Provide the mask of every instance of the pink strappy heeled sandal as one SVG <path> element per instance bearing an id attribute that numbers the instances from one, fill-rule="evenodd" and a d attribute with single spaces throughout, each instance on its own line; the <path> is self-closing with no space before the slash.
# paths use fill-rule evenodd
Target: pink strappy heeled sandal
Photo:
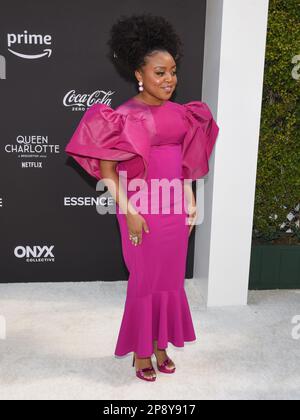
<path id="1" fill-rule="evenodd" d="M 171 368 L 171 369 L 166 367 L 170 362 L 174 363 L 173 362 L 168 356 L 160 366 L 157 361 L 157 367 L 160 372 L 170 374 L 170 373 L 174 373 L 176 369 L 176 367 Z"/>
<path id="2" fill-rule="evenodd" d="M 145 368 L 141 368 L 137 370 L 136 371 L 136 376 L 141 379 L 146 381 L 150 381 L 152 382 L 156 380 L 156 376 L 148 377 L 145 376 L 143 372 L 152 371 L 156 374 L 155 369 L 152 367 L 147 367 Z M 134 367 L 135 363 L 135 354 L 133 354 L 133 362 L 132 366 Z"/>

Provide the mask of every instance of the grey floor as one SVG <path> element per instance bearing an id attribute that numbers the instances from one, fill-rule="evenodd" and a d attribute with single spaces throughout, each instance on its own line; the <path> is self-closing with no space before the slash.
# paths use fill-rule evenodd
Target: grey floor
<path id="1" fill-rule="evenodd" d="M 294 327 L 291 320 L 300 313 L 300 291 L 249 292 L 249 306 L 207 309 L 198 305 L 201 301 L 196 280 L 186 280 L 185 286 L 193 317 L 197 338 L 196 343 L 187 343 L 184 348 L 177 348 L 169 344 L 168 351 L 178 368 L 174 375 L 159 374 L 155 383 L 147 383 L 136 378 L 131 363 L 131 354 L 119 359 L 113 355 L 122 313 L 126 290 L 126 282 L 0 284 L 0 318 L 6 321 L 6 337 L 0 338 L 0 399 L 179 399 L 300 399 L 300 340 L 293 338 L 292 331 Z"/>

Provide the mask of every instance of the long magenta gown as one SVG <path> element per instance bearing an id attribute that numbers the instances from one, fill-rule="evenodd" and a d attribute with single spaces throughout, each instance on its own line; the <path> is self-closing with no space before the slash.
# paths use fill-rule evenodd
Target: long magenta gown
<path id="1" fill-rule="evenodd" d="M 208 162 L 219 132 L 219 128 L 207 104 L 200 101 L 192 101 L 182 105 L 168 100 L 161 105 L 149 105 L 136 98 L 132 97 L 114 110 L 106 104 L 96 103 L 86 111 L 65 149 L 66 153 L 74 158 L 89 174 L 97 179 L 102 179 L 99 164 L 99 159 L 118 160 L 117 173 L 129 199 L 139 190 L 139 199 L 132 204 L 146 220 L 149 228 L 149 234 L 143 231 L 142 244 L 136 246 L 130 241 L 126 217 L 120 210 L 116 202 L 116 215 L 120 227 L 123 257 L 130 274 L 128 281 L 125 305 L 115 350 L 115 356 L 123 356 L 130 352 L 136 352 L 137 357 L 150 357 L 153 353 L 153 340 L 158 340 L 158 348 L 163 349 L 167 348 L 169 342 L 178 347 L 183 347 L 185 342 L 197 340 L 184 286 L 189 230 L 183 185 L 183 179 L 195 180 L 203 177 L 209 170 Z M 172 189 L 167 201 L 163 200 L 162 189 L 151 188 L 151 180 L 164 180 L 177 182 L 177 189 Z M 130 181 L 142 179 L 143 187 L 129 188 Z M 127 185 L 125 181 L 125 173 L 127 177 Z"/>

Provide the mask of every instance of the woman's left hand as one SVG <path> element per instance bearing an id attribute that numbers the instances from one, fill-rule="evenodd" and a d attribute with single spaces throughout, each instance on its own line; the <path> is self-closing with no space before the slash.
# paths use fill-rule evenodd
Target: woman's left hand
<path id="1" fill-rule="evenodd" d="M 197 209 L 195 204 L 193 209 L 189 212 L 189 215 L 188 222 L 190 226 L 189 231 L 189 237 L 191 233 L 193 228 L 194 228 L 196 219 L 197 219 Z"/>
<path id="2" fill-rule="evenodd" d="M 195 224 L 195 222 L 197 218 L 197 209 L 195 197 L 192 188 L 192 184 L 189 182 L 185 182 L 184 186 L 185 196 L 187 201 L 188 207 L 187 205 L 188 221 L 188 225 L 190 225 L 189 232 L 189 237 Z"/>

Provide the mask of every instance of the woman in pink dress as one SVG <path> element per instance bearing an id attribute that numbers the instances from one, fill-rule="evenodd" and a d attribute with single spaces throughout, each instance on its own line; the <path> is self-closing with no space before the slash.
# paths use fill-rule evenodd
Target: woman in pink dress
<path id="1" fill-rule="evenodd" d="M 177 83 L 177 71 L 181 56 L 181 41 L 168 21 L 161 17 L 144 14 L 121 19 L 112 26 L 109 44 L 112 58 L 119 69 L 138 83 L 139 93 L 126 101 L 115 109 L 103 103 L 94 103 L 84 114 L 65 150 L 70 155 L 92 176 L 105 182 L 116 203 L 116 214 L 120 228 L 123 257 L 129 272 L 126 300 L 115 350 L 115 356 L 123 356 L 133 351 L 133 364 L 138 378 L 153 382 L 157 376 L 150 357 L 155 354 L 158 371 L 165 373 L 175 373 L 175 363 L 166 352 L 169 342 L 178 347 L 183 347 L 185 342 L 197 340 L 184 286 L 188 240 L 197 215 L 195 199 L 190 182 L 204 176 L 209 170 L 208 162 L 218 134 L 219 129 L 207 104 L 196 100 L 181 105 L 170 100 Z"/>

